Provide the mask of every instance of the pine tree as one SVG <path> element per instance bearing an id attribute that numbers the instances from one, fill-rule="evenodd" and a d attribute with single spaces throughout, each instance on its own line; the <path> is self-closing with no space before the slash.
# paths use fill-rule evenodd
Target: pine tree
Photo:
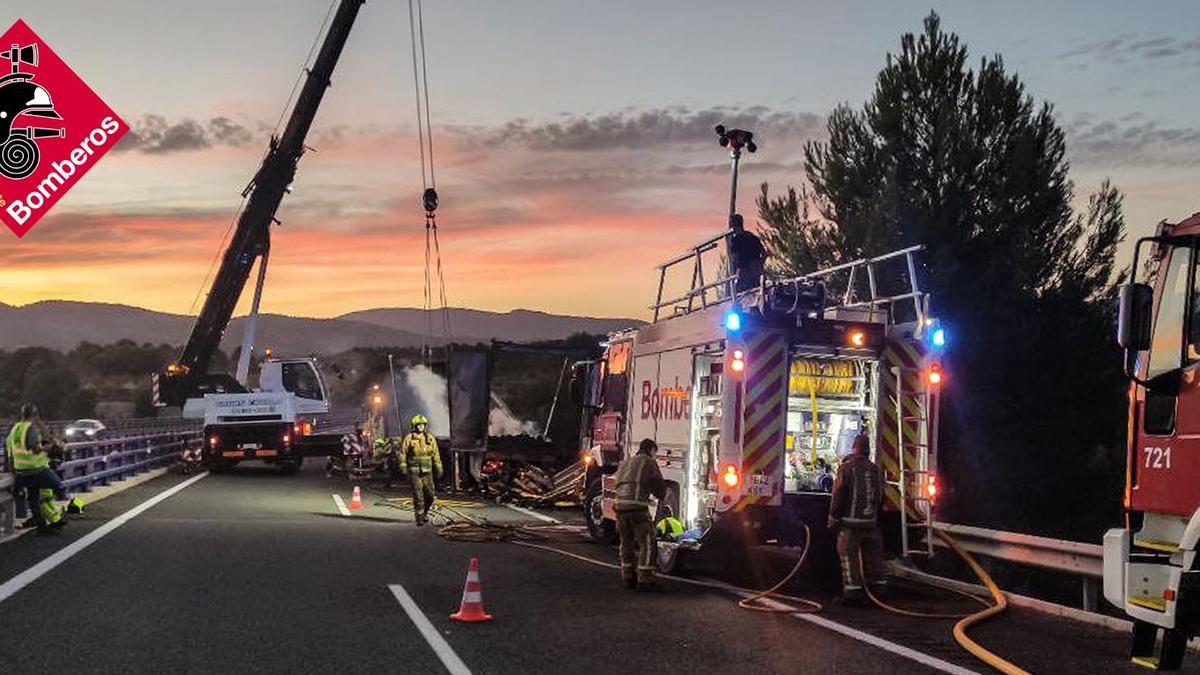
<path id="1" fill-rule="evenodd" d="M 1118 460 L 1124 421 L 1121 363 L 1111 339 L 1110 291 L 1124 273 L 1117 270 L 1116 249 L 1125 235 L 1121 193 L 1106 181 L 1082 213 L 1074 214 L 1066 142 L 1049 103 L 1036 103 L 998 55 L 980 60 L 977 71 L 969 68 L 967 47 L 931 12 L 920 35 L 904 34 L 897 55 L 889 54 L 869 100 L 859 109 L 839 105 L 827 119 L 828 140 L 804 146 L 807 188 L 772 197 L 764 184 L 758 202 L 765 246 L 784 261 L 779 270 L 796 274 L 852 257 L 875 255 L 913 244 L 924 244 L 921 284 L 934 295 L 934 312 L 952 328 L 943 441 L 943 470 L 954 474 L 947 484 L 970 497 L 947 504 L 961 518 L 1037 531 L 1061 526 L 1090 538 L 1119 507 L 1120 492 L 1100 492 L 1124 467 Z M 1058 486 L 1078 479 L 1086 465 L 1096 478 L 1068 497 Z M 1046 517 L 1057 510 L 1060 518 L 1052 523 Z"/>

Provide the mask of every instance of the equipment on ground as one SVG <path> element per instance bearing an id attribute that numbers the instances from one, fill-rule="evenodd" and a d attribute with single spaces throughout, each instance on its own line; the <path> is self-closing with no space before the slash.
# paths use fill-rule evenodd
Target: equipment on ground
<path id="1" fill-rule="evenodd" d="M 249 390 L 248 377 L 270 247 L 270 225 L 279 223 L 275 215 L 295 176 L 299 160 L 306 150 L 305 140 L 363 0 L 340 0 L 322 43 L 281 135 L 272 135 L 266 156 L 242 194 L 244 201 L 219 268 L 189 338 L 178 359 L 152 376 L 152 391 L 155 405 L 183 407 L 184 416 L 205 418 L 205 462 L 220 471 L 246 459 L 257 459 L 280 465 L 287 472 L 297 471 L 303 459 L 298 436 L 309 434 L 329 408 L 325 385 L 315 358 L 279 359 L 269 353 L 261 368 L 258 391 Z M 225 373 L 210 373 L 209 368 L 256 260 L 258 276 L 250 314 L 247 319 L 236 378 Z"/>
<path id="2" fill-rule="evenodd" d="M 1200 284 L 1196 272 L 1200 263 L 1200 213 L 1176 224 L 1162 223 L 1156 235 L 1138 240 L 1133 261 L 1134 280 L 1120 287 L 1117 339 L 1125 351 L 1124 368 L 1130 380 L 1126 479 L 1124 491 L 1125 527 L 1109 530 L 1104 537 L 1104 596 L 1133 620 L 1131 658 L 1137 664 L 1161 670 L 1180 669 L 1188 640 L 1200 634 L 1200 432 L 1200 388 L 1196 388 L 1197 364 L 1200 360 Z M 1137 282 L 1139 273 L 1148 277 Z"/>

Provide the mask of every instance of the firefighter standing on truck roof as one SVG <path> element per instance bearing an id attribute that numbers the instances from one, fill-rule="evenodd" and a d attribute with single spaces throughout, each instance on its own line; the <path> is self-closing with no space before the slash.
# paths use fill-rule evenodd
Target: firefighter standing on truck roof
<path id="1" fill-rule="evenodd" d="M 21 407 L 21 419 L 13 425 L 5 440 L 5 452 L 10 469 L 14 475 L 14 490 L 18 495 L 23 490 L 30 515 L 38 533 L 49 533 L 66 524 L 54 503 L 54 493 L 62 490 L 61 479 L 50 466 L 49 450 L 53 440 L 41 420 L 36 405 L 26 403 Z"/>
<path id="2" fill-rule="evenodd" d="M 848 604 L 865 604 L 867 599 L 863 587 L 864 579 L 872 588 L 885 583 L 882 553 L 882 539 L 878 523 L 878 519 L 883 497 L 883 472 L 869 457 L 870 446 L 868 436 L 859 434 L 853 441 L 851 453 L 840 465 L 833 486 L 828 528 L 837 535 L 837 551 L 840 559 L 843 583 L 843 601 Z"/>
<path id="3" fill-rule="evenodd" d="M 651 495 L 661 500 L 665 494 L 665 484 L 656 460 L 657 444 L 647 437 L 641 441 L 637 453 L 620 464 L 615 475 L 616 488 L 614 504 L 620 548 L 620 567 L 622 579 L 627 588 L 654 589 L 656 538 L 654 525 L 651 519 L 649 499 Z"/>
<path id="4" fill-rule="evenodd" d="M 755 235 L 745 230 L 742 215 L 734 213 L 729 217 L 729 230 L 727 245 L 732 271 L 736 276 L 736 291 L 740 292 L 760 286 L 766 254 L 760 239 Z"/>
<path id="5" fill-rule="evenodd" d="M 428 420 L 424 415 L 418 414 L 411 419 L 412 431 L 403 438 L 400 448 L 402 453 L 401 468 L 409 475 L 413 492 L 413 506 L 417 525 L 422 526 L 428 521 L 428 513 L 436 496 L 435 480 L 441 478 L 443 470 L 437 441 L 432 434 L 428 433 Z"/>

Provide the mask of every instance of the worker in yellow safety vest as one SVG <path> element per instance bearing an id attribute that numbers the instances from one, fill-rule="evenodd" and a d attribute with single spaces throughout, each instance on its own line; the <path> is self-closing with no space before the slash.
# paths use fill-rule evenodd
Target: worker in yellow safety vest
<path id="1" fill-rule="evenodd" d="M 61 478 L 50 467 L 50 458 L 48 452 L 52 443 L 48 430 L 40 419 L 37 406 L 27 403 L 21 407 L 21 419 L 13 425 L 5 440 L 5 451 L 9 468 L 14 473 L 14 491 L 19 495 L 23 490 L 31 518 L 39 533 L 53 533 L 66 522 L 54 504 L 54 495 L 62 490 Z"/>
<path id="2" fill-rule="evenodd" d="M 428 520 L 428 514 L 436 495 L 436 480 L 441 478 L 443 471 L 439 448 L 435 437 L 428 432 L 428 420 L 422 413 L 412 416 L 411 423 L 412 431 L 403 438 L 400 445 L 401 459 L 400 464 L 401 470 L 408 474 L 413 489 L 413 506 L 417 525 L 424 525 Z"/>

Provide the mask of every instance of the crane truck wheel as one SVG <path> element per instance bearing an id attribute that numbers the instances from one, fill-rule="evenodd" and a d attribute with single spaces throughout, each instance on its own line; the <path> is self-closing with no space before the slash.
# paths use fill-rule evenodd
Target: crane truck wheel
<path id="1" fill-rule="evenodd" d="M 298 456 L 290 461 L 281 462 L 279 466 L 282 474 L 286 476 L 296 475 L 301 469 L 303 462 L 303 457 Z"/>
<path id="2" fill-rule="evenodd" d="M 594 541 L 605 544 L 613 544 L 616 540 L 615 523 L 604 519 L 602 507 L 602 481 L 600 475 L 595 475 L 587 484 L 583 506 L 585 520 L 589 534 Z"/>

